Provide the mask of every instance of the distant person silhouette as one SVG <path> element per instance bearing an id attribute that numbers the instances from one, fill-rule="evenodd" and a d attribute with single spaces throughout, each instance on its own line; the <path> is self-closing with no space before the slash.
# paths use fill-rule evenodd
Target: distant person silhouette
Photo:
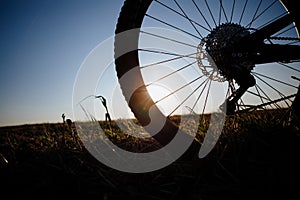
<path id="1" fill-rule="evenodd" d="M 63 123 L 64 125 L 66 121 L 65 120 L 65 114 L 63 113 L 62 115 Z"/>
<path id="2" fill-rule="evenodd" d="M 106 102 L 106 99 L 102 96 L 96 96 L 97 99 L 98 97 L 101 101 L 106 110 L 105 117 L 105 121 L 107 122 L 108 120 L 111 124 L 111 118 L 109 113 L 108 110 Z"/>

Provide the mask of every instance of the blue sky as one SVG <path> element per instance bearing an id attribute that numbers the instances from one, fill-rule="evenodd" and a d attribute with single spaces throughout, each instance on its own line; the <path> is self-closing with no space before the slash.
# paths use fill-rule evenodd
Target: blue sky
<path id="1" fill-rule="evenodd" d="M 0 91 L 1 95 L 0 112 L 0 126 L 34 123 L 62 122 L 61 114 L 65 113 L 67 118 L 73 118 L 73 90 L 79 72 L 85 60 L 95 48 L 107 41 L 112 42 L 118 17 L 124 0 L 30 0 L 26 1 L 18 0 L 9 0 L 0 2 L 0 64 L 1 68 L 0 77 Z M 203 25 L 210 24 L 206 29 L 198 28 L 204 37 L 208 35 L 211 28 L 218 25 L 212 22 L 217 18 L 221 23 L 228 23 L 228 19 L 224 17 L 223 11 L 234 24 L 240 22 L 244 26 L 248 26 L 251 20 L 251 28 L 262 26 L 285 11 L 280 3 L 273 4 L 273 0 L 253 0 L 247 4 L 245 11 L 241 16 L 241 11 L 245 5 L 244 1 L 227 0 L 222 13 L 219 8 L 219 0 L 211 1 L 197 0 L 205 17 L 205 21 L 191 1 L 182 0 L 179 8 L 173 0 L 163 0 L 171 9 L 156 1 L 151 4 L 148 14 L 162 19 L 171 24 L 180 25 L 183 30 L 197 35 L 195 28 L 187 18 L 183 16 L 181 9 L 188 11 L 191 18 Z M 101 94 L 108 98 L 109 108 L 114 119 L 130 115 L 126 103 L 122 102 L 121 92 L 119 91 L 112 57 L 112 62 L 100 79 L 97 88 L 97 95 Z M 286 67 L 278 64 L 266 66 L 261 65 L 255 67 L 254 71 L 269 75 L 274 80 L 283 80 L 295 85 L 289 75 L 295 75 L 295 71 L 288 72 Z M 192 44 L 197 46 L 191 47 L 185 52 L 185 48 L 180 47 L 175 48 L 174 44 L 167 45 L 167 50 L 184 55 L 197 52 L 197 47 L 201 40 L 187 35 L 193 40 Z M 152 27 L 167 28 L 180 33 L 179 29 L 174 29 L 167 24 L 163 24 L 159 21 L 146 16 L 142 28 Z M 141 65 L 158 62 L 167 59 L 162 55 L 144 53 L 140 58 Z M 201 72 L 198 65 L 194 64 L 191 69 L 198 72 L 186 71 L 186 79 L 182 79 L 182 84 L 191 80 L 194 75 L 199 77 Z M 160 65 L 156 65 L 160 69 L 158 74 L 153 75 L 146 70 L 143 72 L 143 79 L 151 82 L 158 79 L 163 71 Z M 152 38 L 144 42 L 151 47 L 164 49 L 167 41 L 156 43 L 160 40 Z M 96 103 L 96 119 L 103 117 L 105 113 L 100 101 L 91 100 Z M 278 93 L 262 81 L 257 81 L 259 86 L 266 91 L 275 92 L 273 99 L 277 99 Z M 168 90 L 163 91 L 156 86 L 153 90 L 158 99 L 169 94 Z M 283 84 L 264 78 L 272 84 L 280 84 L 281 91 L 286 91 L 287 95 L 291 93 L 289 89 L 285 89 Z M 210 97 L 217 108 L 226 99 Z M 167 63 L 169 68 L 176 71 L 176 67 L 185 65 L 188 63 L 173 63 Z M 179 81 L 178 77 L 173 79 L 169 82 L 173 91 L 178 88 L 173 88 Z M 295 35 L 293 28 L 279 36 L 286 36 Z M 162 110 L 166 109 L 173 110 L 170 105 L 176 101 L 171 99 Z M 262 99 L 248 94 L 249 105 L 254 97 L 259 103 Z M 102 66 L 100 54 L 95 64 Z M 202 104 L 198 102 L 199 106 L 198 113 L 202 112 Z M 205 6 L 205 2 L 209 2 L 209 7 Z M 184 99 L 186 95 L 177 95 Z M 256 93 L 254 86 L 251 93 Z M 210 14 L 210 7 L 214 14 Z M 221 101 L 216 103 L 215 98 Z M 159 71 L 150 69 L 155 73 Z M 164 37 L 170 37 L 169 33 Z M 192 87 L 198 87 L 198 83 Z M 112 95 L 116 96 L 113 100 Z M 165 35 L 161 32 L 161 36 Z"/>
<path id="2" fill-rule="evenodd" d="M 27 1 L 17 0 L 0 1 L 0 63 L 1 67 L 0 78 L 0 88 L 1 98 L 0 109 L 1 113 L 0 118 L 0 126 L 33 123 L 56 122 L 61 121 L 61 115 L 64 111 L 67 117 L 72 117 L 72 93 L 77 71 L 85 58 L 93 48 L 106 39 L 114 35 L 116 21 L 124 0 L 62 0 L 46 1 L 31 0 Z"/>

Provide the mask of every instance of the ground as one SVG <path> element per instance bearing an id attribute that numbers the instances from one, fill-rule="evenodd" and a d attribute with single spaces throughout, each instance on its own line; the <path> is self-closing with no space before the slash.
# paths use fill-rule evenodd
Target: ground
<path id="1" fill-rule="evenodd" d="M 263 124 L 253 124 L 248 121 L 241 125 L 234 124 L 236 127 L 234 131 L 225 131 L 218 143 L 208 156 L 202 159 L 197 157 L 201 144 L 195 140 L 186 153 L 179 159 L 167 167 L 154 172 L 139 174 L 124 173 L 110 168 L 100 163 L 85 149 L 80 140 L 76 135 L 76 129 L 61 123 L 51 123 L 5 127 L 0 127 L 0 157 L 1 161 L 0 178 L 2 195 L 12 199 L 18 198 L 43 199 L 71 198 L 98 199 L 115 199 L 119 200 L 128 199 L 194 199 L 213 200 L 218 199 L 222 200 L 229 199 L 271 199 L 280 197 L 287 199 L 295 195 L 299 196 L 298 191 L 300 184 L 300 133 L 298 127 L 274 124 L 267 126 L 271 122 L 262 122 L 260 117 L 257 121 Z M 122 138 L 111 135 L 111 140 L 121 144 L 134 145 L 136 141 L 130 141 L 130 138 Z M 142 146 L 143 141 L 139 141 Z"/>

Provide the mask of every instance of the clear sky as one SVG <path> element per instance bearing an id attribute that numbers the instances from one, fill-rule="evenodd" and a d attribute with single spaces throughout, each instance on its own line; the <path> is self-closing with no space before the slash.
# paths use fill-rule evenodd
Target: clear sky
<path id="1" fill-rule="evenodd" d="M 73 118 L 73 91 L 76 80 L 84 62 L 94 50 L 106 41 L 111 44 L 109 53 L 106 49 L 100 49 L 93 63 L 102 68 L 101 56 L 107 55 L 112 56 L 112 62 L 100 79 L 94 94 L 90 93 L 84 95 L 103 95 L 107 97 L 109 109 L 113 118 L 122 118 L 130 115 L 126 103 L 122 102 L 123 97 L 118 89 L 117 78 L 114 68 L 113 57 L 113 42 L 113 37 L 118 17 L 124 0 L 23 0 L 1 0 L 0 5 L 0 92 L 1 96 L 0 111 L 0 126 L 34 123 L 61 122 L 63 112 L 67 118 Z M 191 1 L 181 0 L 179 4 L 172 0 L 154 1 L 151 5 L 143 22 L 143 28 L 152 27 L 160 27 L 160 33 L 155 29 L 152 33 L 160 35 L 160 40 L 149 33 L 141 33 L 139 48 L 144 48 L 140 52 L 140 62 L 141 66 L 153 64 L 160 69 L 151 68 L 152 75 L 147 69 L 142 69 L 143 81 L 155 83 L 164 73 L 175 74 L 168 84 L 172 86 L 162 91 L 160 86 L 153 84 L 154 97 L 158 95 L 156 100 L 168 95 L 170 91 L 175 91 L 180 87 L 175 84 L 184 84 L 190 82 L 189 92 L 193 90 L 195 94 L 201 96 L 200 101 L 211 102 L 206 99 L 209 95 L 216 108 L 226 99 L 213 97 L 209 92 L 210 84 L 205 84 L 206 76 L 200 79 L 192 85 L 190 81 L 200 77 L 201 71 L 194 57 L 190 60 L 181 55 L 196 54 L 203 34 L 205 38 L 214 27 L 224 23 L 240 23 L 244 26 L 252 28 L 258 28 L 273 20 L 277 17 L 286 12 L 279 1 L 267 0 L 250 0 L 246 7 L 245 1 L 226 0 L 222 13 L 219 0 L 212 1 L 198 0 L 202 13 Z M 271 87 L 276 85 L 287 96 L 293 93 L 287 85 L 275 80 L 283 80 L 294 85 L 296 80 L 290 79 L 291 75 L 295 75 L 295 70 L 287 71 L 288 67 L 280 64 L 266 66 L 262 65 L 254 67 L 254 73 L 266 74 L 270 77 L 264 77 L 260 75 L 262 80 L 256 78 L 259 88 L 255 87 L 250 88 L 246 103 L 251 104 L 253 99 L 259 103 L 264 102 L 260 95 L 252 95 L 262 93 L 258 90 L 270 91 L 264 99 L 277 99 L 283 96 Z M 173 36 L 168 31 L 164 33 L 163 29 L 171 29 L 180 35 L 186 32 L 189 39 L 185 48 L 176 43 Z M 101 103 L 93 98 L 88 100 L 95 102 L 96 118 L 104 117 L 105 111 Z M 157 55 L 153 49 L 162 49 L 168 52 L 176 53 L 180 59 L 176 60 L 163 54 Z M 192 108 L 194 103 L 186 101 L 186 94 L 177 93 L 178 98 L 177 102 L 184 102 L 183 106 L 189 103 L 188 107 Z M 181 71 L 182 80 L 180 82 L 176 72 L 180 67 L 187 66 L 188 62 L 193 63 L 189 69 L 193 71 Z M 288 27 L 277 36 L 296 36 L 295 30 Z M 175 99 L 165 101 L 165 108 L 170 109 L 170 114 L 173 110 Z M 166 61 L 170 58 L 172 61 L 161 64 L 169 66 L 165 72 L 160 64 L 162 60 Z M 199 106 L 198 113 L 204 112 L 203 104 L 197 102 Z M 201 26 L 193 24 L 190 19 L 198 21 Z M 202 85 L 207 91 L 201 97 Z M 174 28 L 173 24 L 179 25 L 183 29 Z M 173 39 L 175 41 L 165 40 L 162 36 Z M 184 10 L 188 12 L 189 18 L 185 17 Z M 221 83 L 213 81 L 212 88 L 214 83 L 220 85 Z M 220 93 L 216 89 L 211 89 L 216 93 Z M 113 100 L 112 95 L 117 96 Z M 81 113 L 81 107 L 77 106 Z M 224 85 L 228 86 L 226 81 Z"/>
<path id="2" fill-rule="evenodd" d="M 29 0 L 25 1 L 19 0 L 1 0 L 0 5 L 0 64 L 1 68 L 0 77 L 0 92 L 1 96 L 0 105 L 0 126 L 20 124 L 52 122 L 57 122 L 61 121 L 61 114 L 65 113 L 67 118 L 72 116 L 72 95 L 73 87 L 77 72 L 84 59 L 92 49 L 104 40 L 114 35 L 115 25 L 124 0 L 117 0 Z"/>

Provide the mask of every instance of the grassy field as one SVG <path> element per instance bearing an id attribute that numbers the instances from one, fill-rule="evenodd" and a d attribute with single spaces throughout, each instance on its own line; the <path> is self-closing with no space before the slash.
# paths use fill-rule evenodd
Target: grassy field
<path id="1" fill-rule="evenodd" d="M 223 200 L 228 199 L 272 199 L 276 197 L 287 199 L 294 195 L 298 196 L 300 181 L 300 132 L 298 128 L 286 122 L 284 116 L 276 112 L 261 112 L 227 117 L 225 126 L 217 144 L 207 157 L 200 160 L 197 156 L 207 128 L 205 123 L 200 127 L 196 139 L 185 154 L 179 159 L 167 167 L 153 172 L 141 174 L 131 174 L 114 170 L 100 163 L 89 154 L 78 137 L 74 124 L 70 127 L 61 123 L 51 123 L 5 127 L 0 127 L 0 155 L 1 167 L 0 171 L 1 193 L 11 199 L 19 198 L 46 199 L 68 198 L 93 199 L 181 199 L 189 200 L 194 199 L 212 200 L 217 199 Z M 113 121 L 111 128 L 104 122 L 99 122 L 110 140 L 122 147 L 129 150 L 135 150 L 156 142 L 149 139 L 141 139 L 137 140 L 123 133 Z M 174 121 L 179 121 L 177 116 Z"/>

